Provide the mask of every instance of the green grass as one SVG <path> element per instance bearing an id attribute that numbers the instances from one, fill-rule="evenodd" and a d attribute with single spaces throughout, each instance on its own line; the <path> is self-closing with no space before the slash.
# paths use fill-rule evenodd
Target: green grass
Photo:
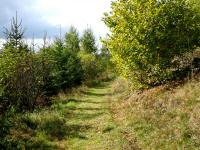
<path id="1" fill-rule="evenodd" d="M 147 90 L 141 93 L 130 94 L 129 86 L 127 82 L 123 80 L 117 80 L 114 82 L 107 82 L 102 85 L 91 88 L 84 88 L 78 91 L 74 90 L 71 94 L 60 94 L 55 98 L 52 106 L 45 109 L 43 108 L 32 113 L 20 114 L 14 116 L 12 123 L 11 134 L 6 137 L 11 145 L 9 149 L 38 149 L 51 150 L 55 149 L 84 150 L 139 150 L 143 149 L 148 150 L 200 150 L 200 95 L 199 91 L 200 85 L 200 81 L 191 81 L 181 86 L 169 89 L 162 86 Z"/>
<path id="2" fill-rule="evenodd" d="M 13 143 L 10 149 L 19 149 L 58 149 L 81 150 L 91 150 L 98 149 L 96 150 L 112 149 L 119 150 L 124 148 L 127 142 L 127 141 L 123 139 L 123 135 L 121 132 L 121 127 L 117 126 L 113 120 L 112 113 L 110 109 L 110 98 L 111 88 L 110 83 L 104 83 L 103 85 L 92 88 L 82 90 L 82 92 L 78 94 L 68 95 L 61 94 L 60 98 L 55 98 L 54 103 L 50 108 L 42 109 L 36 111 L 32 113 L 20 114 L 14 117 L 14 124 L 11 130 L 11 134 L 8 138 L 12 139 Z"/>

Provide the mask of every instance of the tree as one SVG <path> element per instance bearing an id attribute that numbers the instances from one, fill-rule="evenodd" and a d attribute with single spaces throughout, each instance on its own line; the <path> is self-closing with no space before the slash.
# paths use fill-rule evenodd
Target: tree
<path id="1" fill-rule="evenodd" d="M 5 111 L 8 107 L 12 106 L 16 107 L 16 109 L 20 111 L 29 110 L 31 111 L 34 110 L 35 104 L 37 98 L 40 93 L 40 73 L 41 75 L 40 65 L 37 61 L 37 57 L 28 47 L 23 41 L 24 33 L 23 28 L 21 23 L 22 22 L 18 23 L 17 13 L 15 18 L 11 21 L 11 29 L 6 29 L 7 41 L 3 48 L 3 50 L 0 54 L 0 99 L 5 106 Z"/>
<path id="2" fill-rule="evenodd" d="M 17 13 L 16 11 L 16 16 L 12 18 L 11 23 L 10 29 L 6 28 L 5 29 L 5 33 L 4 31 L 7 41 L 4 46 L 6 48 L 10 47 L 10 48 L 14 49 L 19 52 L 22 51 L 26 51 L 28 50 L 28 46 L 26 44 L 25 45 L 23 41 L 24 35 L 24 30 L 22 26 L 22 20 L 20 20 L 19 22 Z"/>
<path id="3" fill-rule="evenodd" d="M 79 47 L 80 42 L 79 35 L 76 28 L 72 26 L 71 27 L 69 31 L 70 32 L 67 32 L 65 36 L 65 40 L 66 48 L 71 51 L 75 53 L 78 53 L 80 50 L 80 45 Z"/>
<path id="4" fill-rule="evenodd" d="M 61 39 L 57 38 L 54 42 L 50 48 L 46 49 L 46 60 L 47 64 L 44 65 L 47 66 L 50 62 L 50 68 L 48 69 L 49 73 L 48 78 L 45 83 L 44 85 L 46 93 L 49 95 L 55 94 L 61 90 L 65 90 L 65 88 L 71 88 L 78 85 L 82 83 L 83 72 L 81 64 L 80 59 L 77 54 L 72 51 L 64 46 L 64 42 Z"/>
<path id="5" fill-rule="evenodd" d="M 100 50 L 100 54 L 102 57 L 106 57 L 110 58 L 111 55 L 109 49 L 104 45 L 103 44 Z"/>
<path id="6" fill-rule="evenodd" d="M 88 28 L 89 29 L 86 29 L 83 33 L 83 35 L 81 39 L 81 45 L 83 50 L 88 53 L 93 53 L 93 54 L 97 52 L 96 42 L 95 41 L 95 37 L 92 30 Z"/>
<path id="7" fill-rule="evenodd" d="M 106 43 L 112 54 L 114 62 L 116 63 L 119 71 L 122 75 L 132 80 L 137 87 L 138 88 L 147 86 L 151 86 L 165 82 L 172 77 L 172 71 L 177 69 L 179 67 L 175 65 L 174 66 L 173 61 L 175 57 L 181 57 L 186 53 L 193 52 L 200 43 L 200 15 L 187 0 L 164 0 L 160 1 L 154 0 L 132 0 L 128 1 L 118 0 L 112 3 L 112 12 L 109 14 L 105 12 L 104 23 L 110 28 L 111 34 L 109 35 L 109 39 Z"/>

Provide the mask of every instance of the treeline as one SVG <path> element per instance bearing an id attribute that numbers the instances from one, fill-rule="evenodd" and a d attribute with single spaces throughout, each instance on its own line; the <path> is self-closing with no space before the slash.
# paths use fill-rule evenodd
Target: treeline
<path id="1" fill-rule="evenodd" d="M 44 39 L 43 38 L 44 44 L 39 50 L 35 51 L 35 44 L 29 45 L 24 42 L 24 30 L 16 15 L 12 20 L 10 28 L 6 29 L 5 36 L 6 34 L 6 42 L 0 52 L 0 108 L 1 114 L 7 110 L 13 108 L 17 111 L 21 112 L 26 111 L 33 111 L 37 103 L 37 99 L 46 99 L 48 104 L 48 97 L 57 94 L 59 91 L 69 89 L 73 87 L 78 86 L 84 83 L 88 85 L 97 84 L 97 81 L 109 79 L 110 55 L 108 49 L 104 46 L 100 49 L 98 49 L 94 35 L 91 29 L 86 29 L 84 32 L 82 37 L 80 39 L 77 29 L 72 26 L 66 34 L 64 38 L 56 38 L 54 42 L 49 45 L 45 34 Z"/>
<path id="2" fill-rule="evenodd" d="M 166 83 L 172 80 L 181 80 L 189 75 L 190 76 L 194 73 L 198 73 L 200 68 L 200 57 L 198 49 L 200 45 L 200 17 L 199 0 L 128 0 L 130 1 L 122 0 L 118 0 L 112 3 L 112 9 L 111 13 L 105 13 L 104 22 L 110 29 L 111 33 L 108 40 L 105 43 L 112 53 L 113 59 L 117 67 L 118 72 L 132 82 L 135 89 L 146 88 Z"/>

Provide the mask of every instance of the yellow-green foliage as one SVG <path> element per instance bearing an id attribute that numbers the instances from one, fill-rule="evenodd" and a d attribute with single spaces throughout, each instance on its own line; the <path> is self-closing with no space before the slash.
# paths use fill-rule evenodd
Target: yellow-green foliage
<path id="1" fill-rule="evenodd" d="M 144 91 L 139 94 L 134 94 L 125 100 L 121 99 L 117 104 L 113 102 L 113 109 L 115 118 L 120 124 L 124 126 L 123 130 L 128 134 L 126 138 L 129 138 L 130 141 L 137 141 L 137 143 L 142 149 L 151 150 L 175 150 L 180 149 L 195 150 L 199 149 L 200 145 L 200 95 L 199 90 L 200 86 L 200 82 L 195 80 L 187 83 L 178 87 L 173 87 L 171 88 L 164 86 L 157 87 L 149 90 Z"/>
<path id="2" fill-rule="evenodd" d="M 38 60 L 38 56 L 33 54 L 34 53 L 24 51 L 18 52 L 14 52 L 18 50 L 17 49 L 10 47 L 8 47 L 1 52 L 0 57 L 0 100 L 0 105 L 2 105 L 4 110 L 11 106 L 16 106 L 20 109 L 18 110 L 23 110 L 27 109 L 31 110 L 34 108 L 34 104 L 37 96 L 39 95 L 42 77 L 41 76 L 42 68 L 41 68 Z"/>
<path id="3" fill-rule="evenodd" d="M 180 57 L 185 53 L 194 51 L 199 44 L 200 32 L 200 15 L 187 0 L 164 0 L 160 1 L 156 0 L 131 0 L 127 1 L 117 0 L 112 3 L 112 10 L 110 14 L 106 13 L 104 19 L 105 24 L 110 28 L 111 33 L 106 43 L 111 52 L 113 59 L 117 66 L 119 73 L 125 77 L 131 79 L 134 83 L 136 88 L 151 86 L 166 82 L 167 80 L 172 78 L 172 70 L 178 70 L 179 66 L 174 65 L 172 62 L 175 57 Z"/>
<path id="4" fill-rule="evenodd" d="M 95 55 L 94 55 L 83 51 L 79 53 L 80 59 L 81 57 L 81 62 L 84 72 L 84 80 L 91 80 L 96 78 L 98 73 L 98 68 L 97 64 L 98 66 L 97 61 Z"/>
<path id="5" fill-rule="evenodd" d="M 128 81 L 122 78 L 117 78 L 112 85 L 112 92 L 113 94 L 116 93 L 120 94 L 127 90 L 128 90 L 129 86 L 129 85 Z"/>
<path id="6" fill-rule="evenodd" d="M 104 79 L 103 76 L 106 78 L 107 77 L 109 78 L 108 74 L 112 74 L 109 72 L 108 71 L 107 67 L 108 69 L 109 58 L 108 60 L 104 60 L 107 62 L 105 63 L 102 57 L 91 53 L 88 53 L 84 51 L 81 51 L 79 54 L 80 60 L 81 58 L 81 63 L 84 73 L 84 80 L 87 85 L 97 84 L 101 82 L 102 81 L 99 81 Z"/>
<path id="7" fill-rule="evenodd" d="M 16 59 L 14 59 L 14 55 L 15 54 L 12 54 L 8 49 L 6 50 L 5 51 L 0 53 L 0 69 L 1 67 L 0 72 L 0 96 L 1 96 L 5 87 L 6 86 L 2 86 L 5 84 L 7 78 L 8 79 L 13 73 L 13 71 L 16 65 Z M 12 57 L 13 59 L 11 59 Z"/>

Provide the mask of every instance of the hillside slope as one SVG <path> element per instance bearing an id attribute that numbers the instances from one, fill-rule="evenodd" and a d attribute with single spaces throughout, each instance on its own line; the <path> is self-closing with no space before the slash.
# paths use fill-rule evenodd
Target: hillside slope
<path id="1" fill-rule="evenodd" d="M 195 150 L 200 149 L 200 83 L 198 80 L 190 81 L 180 86 L 170 88 L 165 86 L 158 87 L 148 90 L 144 91 L 141 93 L 136 93 L 126 99 L 121 95 L 126 95 L 126 91 L 128 88 L 125 81 L 121 81 L 117 80 L 113 88 L 118 94 L 111 97 L 113 99 L 112 108 L 114 115 L 114 119 L 119 125 L 124 127 L 124 131 L 128 140 L 133 143 L 137 142 L 141 149 L 150 150 L 178 150 L 176 149 L 185 150 Z M 118 90 L 119 87 L 122 90 Z M 116 98 L 118 100 L 116 103 Z"/>

